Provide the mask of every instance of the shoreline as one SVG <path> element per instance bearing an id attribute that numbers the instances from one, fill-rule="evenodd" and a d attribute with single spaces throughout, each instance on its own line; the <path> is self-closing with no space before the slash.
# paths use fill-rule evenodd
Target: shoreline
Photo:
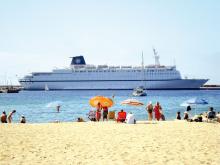
<path id="1" fill-rule="evenodd" d="M 29 124 L 33 125 L 37 124 L 36 125 L 46 124 L 63 123 L 69 124 L 72 123 L 116 123 L 117 125 L 117 121 L 115 120 L 102 121 L 100 120 L 99 122 L 97 121 L 84 120 L 83 122 L 73 121 L 58 121 L 42 122 L 28 122 L 28 121 L 25 123 L 21 123 L 18 121 L 12 121 L 12 123 L 0 123 L 0 125 L 12 125 L 10 124 L 14 125 L 18 124 L 25 125 Z M 183 119 L 179 120 L 175 119 L 169 119 L 171 120 L 167 119 L 169 120 L 163 120 L 165 121 L 161 120 L 160 121 L 154 120 L 151 121 L 147 120 L 136 120 L 136 124 L 147 124 L 168 122 L 172 123 L 173 122 L 179 122 L 196 123 L 208 123 L 205 121 L 200 122 L 192 121 L 187 121 Z M 214 122 L 209 122 L 212 123 L 220 123 L 216 121 L 212 121 Z M 118 125 L 119 123 L 122 124 L 126 124 L 127 126 L 127 123 L 120 123 L 119 121 Z M 133 125 L 135 125 L 134 123 Z"/>

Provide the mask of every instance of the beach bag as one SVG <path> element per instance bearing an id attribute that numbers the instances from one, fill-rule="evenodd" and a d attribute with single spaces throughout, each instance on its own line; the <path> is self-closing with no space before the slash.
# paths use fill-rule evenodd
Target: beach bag
<path id="1" fill-rule="evenodd" d="M 198 116 L 193 120 L 196 122 L 202 122 L 202 116 Z"/>
<path id="2" fill-rule="evenodd" d="M 109 111 L 108 115 L 108 119 L 115 119 L 115 111 Z"/>
<path id="3" fill-rule="evenodd" d="M 164 114 L 161 114 L 161 120 L 164 121 L 165 121 L 165 117 Z"/>

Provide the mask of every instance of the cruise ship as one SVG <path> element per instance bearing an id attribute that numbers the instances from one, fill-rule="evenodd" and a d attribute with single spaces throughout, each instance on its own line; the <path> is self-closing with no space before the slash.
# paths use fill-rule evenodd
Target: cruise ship
<path id="1" fill-rule="evenodd" d="M 159 56 L 155 49 L 153 49 L 154 53 L 155 63 L 154 65 L 143 66 L 143 61 L 141 66 L 124 66 L 92 65 L 86 64 L 85 60 L 83 56 L 79 56 L 71 57 L 72 59 L 69 69 L 55 69 L 51 72 L 34 72 L 19 80 L 22 87 L 26 90 L 131 90 L 141 85 L 145 89 L 155 90 L 188 89 L 198 89 L 208 81 L 208 79 L 194 79 L 182 78 L 180 72 L 176 70 L 176 66 L 168 66 L 160 65 Z"/>

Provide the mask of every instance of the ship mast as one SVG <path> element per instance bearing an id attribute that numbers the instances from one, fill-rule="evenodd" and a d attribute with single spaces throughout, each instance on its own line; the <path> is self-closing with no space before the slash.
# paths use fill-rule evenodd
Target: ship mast
<path id="1" fill-rule="evenodd" d="M 160 66 L 159 58 L 160 58 L 155 48 L 153 48 L 154 55 L 155 61 L 155 66 L 158 67 Z"/>
<path id="2" fill-rule="evenodd" d="M 142 52 L 142 64 L 141 62 L 143 76 L 142 79 L 143 86 L 145 89 L 145 74 L 144 63 L 143 50 Z"/>
<path id="3" fill-rule="evenodd" d="M 142 52 L 142 60 L 141 67 L 142 65 L 142 70 L 144 70 L 144 62 L 143 51 Z"/>

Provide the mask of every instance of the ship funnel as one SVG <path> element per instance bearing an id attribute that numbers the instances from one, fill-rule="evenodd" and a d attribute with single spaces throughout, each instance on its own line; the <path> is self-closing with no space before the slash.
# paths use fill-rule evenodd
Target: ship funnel
<path id="1" fill-rule="evenodd" d="M 71 65 L 86 65 L 85 61 L 83 56 L 76 56 L 74 57 L 70 57 L 72 58 Z"/>

